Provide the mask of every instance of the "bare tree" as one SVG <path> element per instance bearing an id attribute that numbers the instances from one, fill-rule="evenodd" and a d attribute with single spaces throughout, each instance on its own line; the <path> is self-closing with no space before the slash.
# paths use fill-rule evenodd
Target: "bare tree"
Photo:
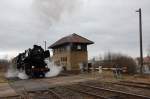
<path id="1" fill-rule="evenodd" d="M 6 59 L 0 59 L 0 71 L 1 71 L 5 72 L 7 69 L 9 65 L 9 61 Z"/>
<path id="2" fill-rule="evenodd" d="M 114 53 L 108 52 L 110 53 L 105 54 L 103 62 L 104 67 L 105 66 L 109 65 L 107 66 L 112 67 L 114 65 L 118 64 L 123 67 L 127 67 L 127 73 L 135 73 L 136 71 L 136 63 L 132 57 L 125 55 L 124 55 L 120 53 Z"/>

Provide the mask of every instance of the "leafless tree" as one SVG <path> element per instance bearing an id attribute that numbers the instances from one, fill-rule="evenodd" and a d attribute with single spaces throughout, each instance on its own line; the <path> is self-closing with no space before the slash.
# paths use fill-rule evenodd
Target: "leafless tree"
<path id="1" fill-rule="evenodd" d="M 135 73 L 136 71 L 136 64 L 133 58 L 129 56 L 121 54 L 122 53 L 114 53 L 108 52 L 110 53 L 105 54 L 104 58 L 103 63 L 106 67 L 106 65 L 112 66 L 118 64 L 123 67 L 127 67 L 127 72 L 130 73 Z"/>
<path id="2" fill-rule="evenodd" d="M 7 69 L 9 65 L 9 61 L 6 59 L 0 59 L 0 71 L 5 72 Z"/>

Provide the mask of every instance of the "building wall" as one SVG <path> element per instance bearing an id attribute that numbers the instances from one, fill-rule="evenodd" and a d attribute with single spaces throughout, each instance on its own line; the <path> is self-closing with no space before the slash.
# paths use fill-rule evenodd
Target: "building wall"
<path id="1" fill-rule="evenodd" d="M 66 67 L 66 69 L 70 69 L 71 68 L 70 65 L 71 67 L 70 60 L 70 52 L 58 52 L 54 54 L 53 57 L 54 62 L 56 65 L 60 65 Z"/>
<path id="2" fill-rule="evenodd" d="M 87 49 L 87 45 L 85 44 L 65 44 L 67 45 L 63 45 L 58 47 L 54 49 L 53 50 L 53 58 L 54 62 L 56 65 L 60 65 L 64 67 L 68 70 L 80 70 L 80 65 L 78 65 L 82 63 L 85 67 L 87 65 L 88 57 Z"/>
<path id="3" fill-rule="evenodd" d="M 88 57 L 87 51 L 66 51 L 64 52 L 56 52 L 58 53 L 55 52 L 53 56 L 54 63 L 57 65 L 60 65 L 66 67 L 67 70 L 79 70 L 80 69 L 79 64 L 81 63 L 85 63 L 83 64 L 87 65 Z M 66 58 L 68 59 L 65 59 Z"/>
<path id="4" fill-rule="evenodd" d="M 70 63 L 71 61 L 71 70 L 80 70 L 80 68 L 79 64 L 82 63 L 85 65 L 87 65 L 88 60 L 88 56 L 87 51 L 72 51 L 71 54 Z"/>
<path id="5" fill-rule="evenodd" d="M 143 72 L 146 74 L 150 74 L 150 65 L 148 64 L 147 64 L 143 66 Z"/>

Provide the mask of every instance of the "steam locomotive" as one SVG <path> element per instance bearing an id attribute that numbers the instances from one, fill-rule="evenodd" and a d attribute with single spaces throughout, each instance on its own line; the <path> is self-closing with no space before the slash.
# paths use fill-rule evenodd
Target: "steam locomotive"
<path id="1" fill-rule="evenodd" d="M 16 57 L 16 61 L 15 61 L 17 69 L 20 71 L 25 71 L 25 72 L 30 78 L 45 77 L 45 74 L 49 71 L 51 70 L 48 67 L 46 62 L 45 61 L 46 58 L 49 58 L 50 54 L 48 50 L 44 51 L 44 50 L 41 46 L 35 45 L 34 45 L 32 49 L 30 48 L 23 53 L 21 53 L 17 56 Z"/>

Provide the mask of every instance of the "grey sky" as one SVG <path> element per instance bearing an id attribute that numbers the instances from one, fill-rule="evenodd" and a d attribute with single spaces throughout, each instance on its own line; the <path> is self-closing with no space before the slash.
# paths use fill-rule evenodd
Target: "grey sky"
<path id="1" fill-rule="evenodd" d="M 148 53 L 146 52 L 150 45 L 150 12 L 150 0 L 0 0 L 0 39 L 1 43 L 0 52 L 0 58 L 4 58 L 7 54 L 9 57 L 14 56 L 19 52 L 21 52 L 30 47 L 34 44 L 44 45 L 44 40 L 46 40 L 48 45 L 50 45 L 60 38 L 67 35 L 72 33 L 76 33 L 82 36 L 84 36 L 95 42 L 95 44 L 89 46 L 89 55 L 90 57 L 99 55 L 109 51 L 122 53 L 127 54 L 133 56 L 139 56 L 139 42 L 138 19 L 138 13 L 134 12 L 139 8 L 142 8 L 143 18 L 143 32 L 144 54 Z"/>

